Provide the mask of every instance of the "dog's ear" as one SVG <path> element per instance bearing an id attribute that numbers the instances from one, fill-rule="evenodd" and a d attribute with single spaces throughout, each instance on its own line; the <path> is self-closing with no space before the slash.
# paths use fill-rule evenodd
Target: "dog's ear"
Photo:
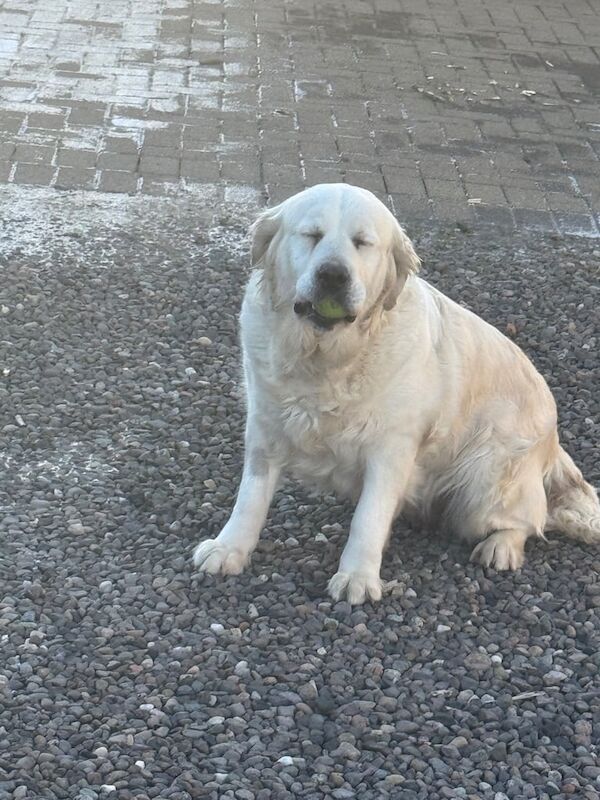
<path id="1" fill-rule="evenodd" d="M 266 255 L 270 244 L 281 226 L 282 215 L 281 206 L 279 205 L 262 212 L 252 225 L 250 229 L 252 238 L 251 255 L 251 263 L 254 268 L 262 262 Z"/>
<path id="2" fill-rule="evenodd" d="M 393 308 L 401 291 L 408 277 L 418 272 L 421 262 L 414 249 L 413 244 L 400 225 L 395 220 L 395 227 L 389 259 L 388 272 L 384 289 L 383 306 L 386 311 Z"/>

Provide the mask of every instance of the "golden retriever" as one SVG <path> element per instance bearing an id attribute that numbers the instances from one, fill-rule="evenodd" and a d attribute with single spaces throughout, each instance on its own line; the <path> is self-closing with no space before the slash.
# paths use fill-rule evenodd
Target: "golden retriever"
<path id="1" fill-rule="evenodd" d="M 471 558 L 498 570 L 517 569 L 523 564 L 525 540 L 553 527 L 586 542 L 600 542 L 600 508 L 597 496 L 558 441 L 555 403 L 545 381 L 520 349 L 489 324 L 451 300 L 416 275 L 420 262 L 407 235 L 386 207 L 371 192 L 344 184 L 317 185 L 264 212 L 253 226 L 252 262 L 256 268 L 246 289 L 241 315 L 241 334 L 247 401 L 245 460 L 239 493 L 231 517 L 217 538 L 199 543 L 193 557 L 198 569 L 211 573 L 237 574 L 245 567 L 257 542 L 282 470 L 325 489 L 358 501 L 337 572 L 328 583 L 331 597 L 355 603 L 381 598 L 380 565 L 393 520 L 402 510 L 415 511 L 475 544 Z"/>

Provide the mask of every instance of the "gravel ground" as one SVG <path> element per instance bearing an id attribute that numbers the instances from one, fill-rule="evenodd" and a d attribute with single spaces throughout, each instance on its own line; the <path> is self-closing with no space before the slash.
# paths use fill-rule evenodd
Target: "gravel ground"
<path id="1" fill-rule="evenodd" d="M 267 529 L 247 573 L 230 579 L 194 576 L 189 557 L 198 539 L 217 534 L 231 507 L 240 473 L 243 408 L 240 401 L 236 315 L 247 270 L 246 223 L 254 198 L 239 196 L 217 211 L 211 193 L 186 200 L 67 195 L 2 188 L 0 347 L 2 589 L 0 593 L 0 798 L 173 798 L 401 798 L 600 798 L 600 624 L 600 552 L 559 538 L 529 546 L 526 566 L 518 574 L 494 574 L 468 562 L 468 549 L 439 537 L 422 538 L 399 523 L 382 571 L 389 587 L 382 603 L 355 608 L 329 601 L 325 583 L 335 569 L 352 508 L 288 484 L 278 493 Z M 413 231 L 431 281 L 506 331 L 529 353 L 548 379 L 559 401 L 564 442 L 592 482 L 600 483 L 597 329 L 599 242 L 528 234 L 501 238 L 454 228 Z"/>

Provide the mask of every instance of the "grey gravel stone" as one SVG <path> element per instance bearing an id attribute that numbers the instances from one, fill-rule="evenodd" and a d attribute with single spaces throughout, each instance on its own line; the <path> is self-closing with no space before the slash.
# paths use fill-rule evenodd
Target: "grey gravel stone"
<path id="1" fill-rule="evenodd" d="M 357 761 L 360 757 L 360 751 L 349 742 L 344 741 L 339 746 L 339 747 L 332 751 L 331 755 L 336 758 L 339 758 L 344 760 L 349 759 L 347 760 Z"/>
<path id="2" fill-rule="evenodd" d="M 558 685 L 569 678 L 566 673 L 559 670 L 551 670 L 543 676 L 543 681 L 545 685 L 550 686 L 554 686 Z"/>
<path id="3" fill-rule="evenodd" d="M 469 669 L 477 671 L 484 671 L 490 668 L 492 665 L 491 659 L 486 653 L 474 652 L 465 657 L 465 666 Z"/>

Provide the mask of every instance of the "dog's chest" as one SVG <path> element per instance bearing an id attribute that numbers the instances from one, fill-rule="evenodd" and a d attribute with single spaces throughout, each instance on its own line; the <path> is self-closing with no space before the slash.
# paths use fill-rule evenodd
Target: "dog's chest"
<path id="1" fill-rule="evenodd" d="M 361 482 L 364 464 L 363 447 L 373 423 L 372 415 L 354 388 L 348 386 L 334 387 L 323 385 L 296 386 L 292 383 L 278 399 L 273 429 L 275 444 L 285 465 L 295 475 L 305 481 L 346 494 L 354 494 Z"/>

